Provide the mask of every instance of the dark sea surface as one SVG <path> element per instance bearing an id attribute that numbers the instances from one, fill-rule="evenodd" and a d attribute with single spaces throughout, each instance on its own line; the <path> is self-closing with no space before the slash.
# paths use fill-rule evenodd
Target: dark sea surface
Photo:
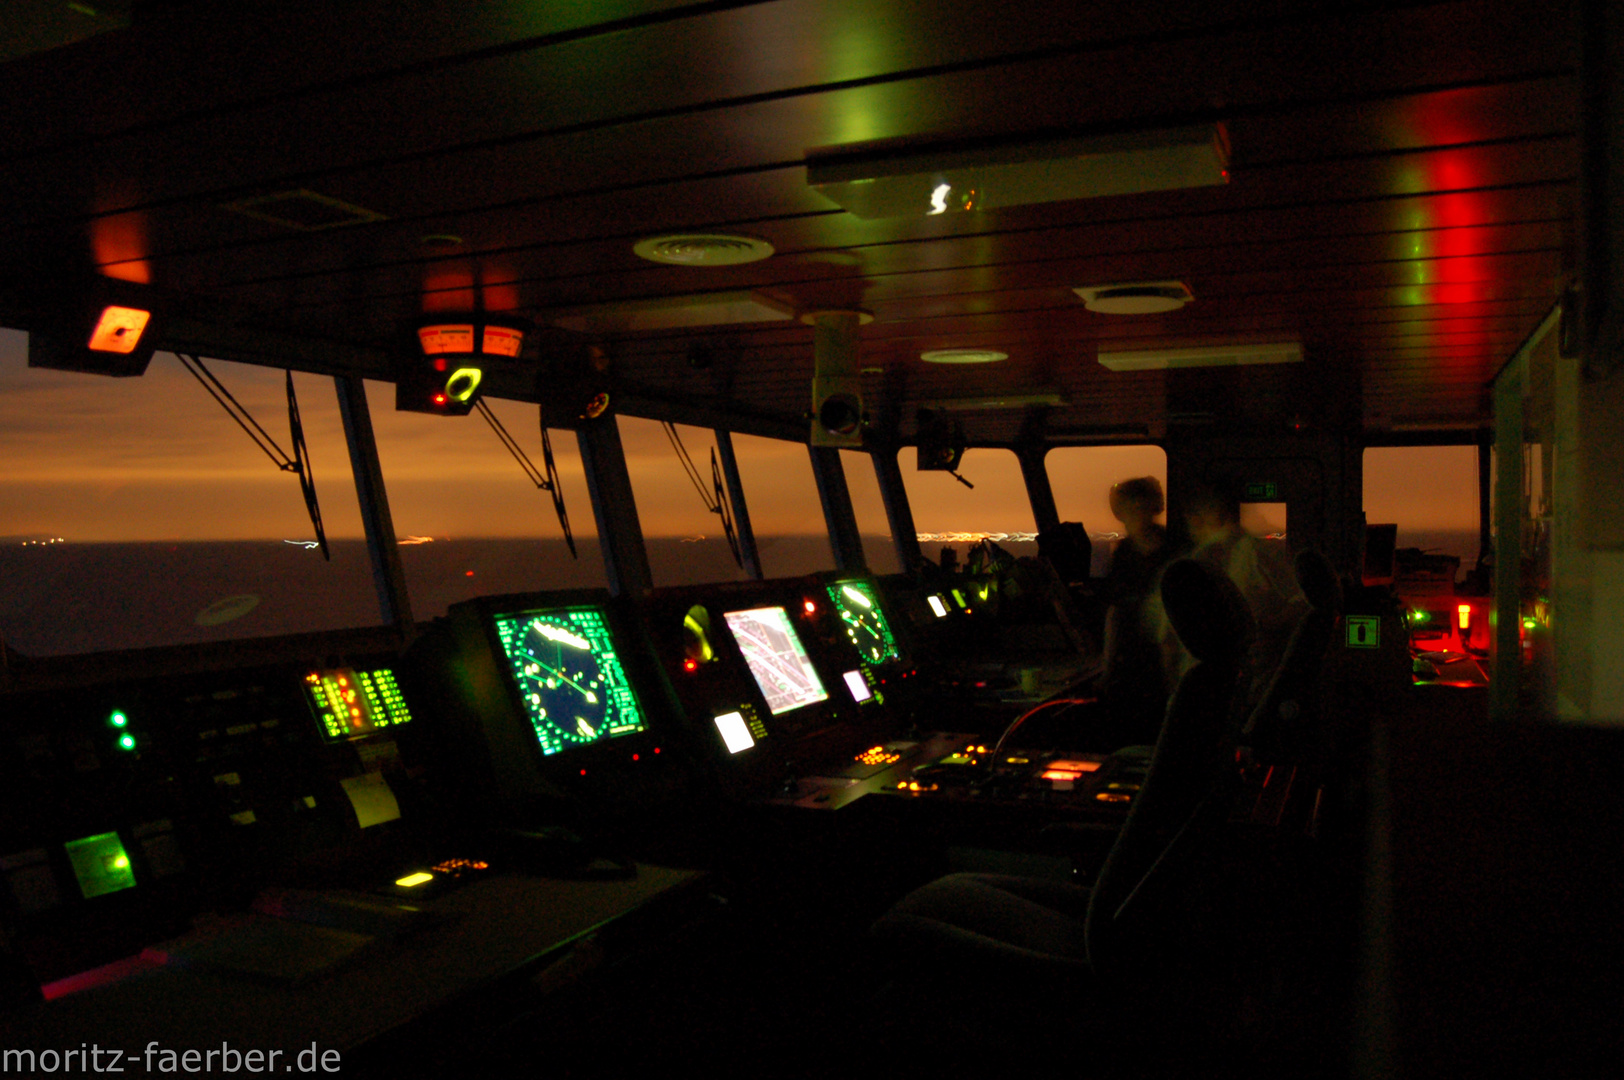
<path id="1" fill-rule="evenodd" d="M 22 654 L 41 656 L 282 635 L 377 625 L 381 618 L 364 542 L 356 540 L 333 541 L 331 563 L 317 551 L 278 540 L 162 543 L 0 544 L 0 638 Z M 477 596 L 605 586 L 604 564 L 594 537 L 579 541 L 580 559 L 572 559 L 561 539 L 445 539 L 400 548 L 415 619 L 422 621 L 444 614 L 449 605 Z M 650 538 L 646 544 L 656 586 L 745 580 L 722 539 Z M 824 535 L 762 537 L 757 540 L 767 577 L 789 577 L 833 568 L 833 557 Z M 1476 562 L 1476 533 L 1400 533 L 1398 543 L 1460 556 L 1464 572 Z M 889 537 L 864 537 L 865 555 L 875 573 L 893 573 L 899 566 Z M 1103 575 L 1112 544 L 1103 538 L 1094 544 L 1094 574 Z M 1016 541 L 999 545 L 1016 557 L 1036 554 L 1036 543 Z M 926 557 L 939 561 L 942 543 L 922 544 Z M 963 561 L 971 544 L 952 544 Z"/>
<path id="2" fill-rule="evenodd" d="M 333 630 L 380 624 L 381 616 L 365 544 L 359 540 L 333 541 L 330 563 L 318 551 L 278 540 L 153 543 L 64 543 L 26 546 L 19 541 L 0 543 L 0 638 L 24 655 L 46 656 Z M 419 622 L 444 614 L 449 605 L 477 596 L 606 586 L 604 565 L 595 537 L 580 538 L 576 560 L 560 539 L 461 539 L 400 546 L 414 616 Z M 650 538 L 646 544 L 656 586 L 745 579 L 723 539 Z M 758 542 L 766 574 L 785 577 L 833 568 L 828 539 L 818 536 L 762 537 Z M 888 538 L 870 538 L 868 548 L 890 550 Z"/>

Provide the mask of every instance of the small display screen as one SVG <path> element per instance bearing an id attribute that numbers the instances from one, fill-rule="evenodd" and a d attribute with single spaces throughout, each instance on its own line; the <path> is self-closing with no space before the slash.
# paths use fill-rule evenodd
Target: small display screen
<path id="1" fill-rule="evenodd" d="M 601 610 L 592 606 L 496 615 L 493 622 L 526 715 L 545 756 L 645 730 L 646 724 Z"/>
<path id="2" fill-rule="evenodd" d="M 783 607 L 770 607 L 723 614 L 765 699 L 772 716 L 828 699 L 827 694 Z"/>
<path id="3" fill-rule="evenodd" d="M 830 584 L 828 591 L 843 623 L 847 634 L 862 660 L 872 665 L 899 659 L 898 648 L 883 612 L 870 587 L 860 582 Z"/>
<path id="4" fill-rule="evenodd" d="M 852 670 L 844 673 L 843 677 L 855 702 L 861 703 L 871 700 L 873 695 L 869 688 L 861 670 Z"/>
<path id="5" fill-rule="evenodd" d="M 716 716 L 714 722 L 730 754 L 736 754 L 755 745 L 755 741 L 741 712 L 736 711 Z"/>
<path id="6" fill-rule="evenodd" d="M 410 722 L 411 716 L 392 669 L 388 667 L 365 671 L 348 667 L 307 673 L 304 680 L 306 697 L 328 740 L 333 741 L 370 734 L 378 729 Z"/>
<path id="7" fill-rule="evenodd" d="M 946 606 L 942 598 L 939 594 L 932 594 L 926 599 L 931 609 L 938 618 L 946 617 L 948 613 Z"/>
<path id="8" fill-rule="evenodd" d="M 136 882 L 130 861 L 117 832 L 96 835 L 68 842 L 65 846 L 72 868 L 84 897 L 89 899 L 109 893 L 135 887 Z"/>

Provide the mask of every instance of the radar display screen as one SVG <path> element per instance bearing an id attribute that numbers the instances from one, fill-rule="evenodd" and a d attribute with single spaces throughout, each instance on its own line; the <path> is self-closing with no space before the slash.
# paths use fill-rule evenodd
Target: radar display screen
<path id="1" fill-rule="evenodd" d="M 828 585 L 829 596 L 835 605 L 848 636 L 863 661 L 872 664 L 880 664 L 900 658 L 897 645 L 883 613 L 869 586 L 860 582 L 847 582 Z"/>
<path id="2" fill-rule="evenodd" d="M 545 756 L 645 730 L 644 718 L 600 609 L 593 606 L 496 615 L 493 622 L 526 715 Z"/>
<path id="3" fill-rule="evenodd" d="M 307 700 L 327 739 L 333 741 L 367 735 L 382 728 L 406 723 L 412 719 L 392 669 L 385 667 L 372 670 L 344 668 L 308 672 L 304 678 L 304 688 Z"/>
<path id="4" fill-rule="evenodd" d="M 723 614 L 765 699 L 771 714 L 775 716 L 794 709 L 826 700 L 828 696 L 783 607 L 770 607 Z"/>

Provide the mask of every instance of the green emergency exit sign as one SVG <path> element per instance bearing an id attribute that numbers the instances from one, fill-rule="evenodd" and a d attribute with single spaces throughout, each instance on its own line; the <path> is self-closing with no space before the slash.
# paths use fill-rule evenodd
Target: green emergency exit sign
<path id="1" fill-rule="evenodd" d="M 1346 647 L 1353 648 L 1378 649 L 1380 645 L 1380 632 L 1381 620 L 1379 616 L 1347 616 L 1346 621 Z"/>
<path id="2" fill-rule="evenodd" d="M 1257 502 L 1262 501 L 1278 501 L 1278 485 L 1274 482 L 1255 481 L 1246 483 L 1245 488 L 1247 501 Z"/>

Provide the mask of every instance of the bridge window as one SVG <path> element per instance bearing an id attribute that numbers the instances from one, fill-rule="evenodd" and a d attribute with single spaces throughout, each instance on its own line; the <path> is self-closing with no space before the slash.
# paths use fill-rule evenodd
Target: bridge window
<path id="1" fill-rule="evenodd" d="M 917 452 L 912 446 L 901 449 L 898 460 L 924 557 L 939 561 L 942 547 L 956 548 L 960 558 L 984 536 L 1015 556 L 1035 555 L 1034 521 L 1019 463 L 1013 451 L 1000 448 L 974 448 L 965 452 L 956 471 L 969 486 L 948 472 L 917 469 Z"/>
<path id="2" fill-rule="evenodd" d="M 1478 449 L 1474 446 L 1429 446 L 1421 447 L 1371 447 L 1363 454 L 1363 505 L 1368 524 L 1397 524 L 1397 546 L 1418 548 L 1460 558 L 1463 570 L 1475 565 L 1479 548 Z"/>
<path id="3" fill-rule="evenodd" d="M 1122 527 L 1110 511 L 1109 490 L 1118 481 L 1152 475 L 1166 488 L 1166 453 L 1160 446 L 1146 444 L 1122 446 L 1063 446 L 1051 448 L 1044 460 L 1060 521 L 1081 522 L 1094 540 L 1092 576 L 1103 577 L 1109 565 L 1111 552 Z"/>
<path id="4" fill-rule="evenodd" d="M 726 540 L 721 517 L 708 511 L 697 488 L 686 472 L 660 422 L 622 415 L 616 418 L 655 586 L 670 586 L 745 579 L 746 575 L 734 560 Z M 712 493 L 711 453 L 715 444 L 714 434 L 708 429 L 678 424 L 675 428 L 698 474 L 707 497 Z"/>
<path id="5" fill-rule="evenodd" d="M 171 354 L 157 354 L 144 376 L 124 379 L 28 368 L 26 334 L 0 330 L 0 525 L 0 637 L 23 654 L 55 655 L 377 625 L 380 621 L 333 383 L 326 377 L 298 374 L 294 381 L 333 561 L 322 560 L 296 478 L 273 465 Z M 280 370 L 209 360 L 207 366 L 289 453 L 284 373 Z"/>
<path id="6" fill-rule="evenodd" d="M 874 574 L 890 574 L 900 572 L 902 568 L 897 555 L 871 455 L 860 451 L 842 450 L 840 456 L 860 534 L 866 563 Z"/>
<path id="7" fill-rule="evenodd" d="M 606 585 L 606 575 L 596 537 L 596 525 L 574 432 L 552 429 L 550 438 L 579 558 L 573 560 L 564 541 L 550 495 L 535 486 L 484 421 L 476 415 L 449 418 L 395 410 L 393 383 L 367 382 L 367 396 L 413 616 L 420 621 L 444 614 L 450 605 L 475 596 Z M 494 413 L 538 469 L 543 465 L 536 405 L 486 398 Z"/>
<path id="8" fill-rule="evenodd" d="M 806 444 L 734 433 L 732 439 L 764 573 L 768 578 L 800 575 L 834 568 L 834 559 Z"/>

